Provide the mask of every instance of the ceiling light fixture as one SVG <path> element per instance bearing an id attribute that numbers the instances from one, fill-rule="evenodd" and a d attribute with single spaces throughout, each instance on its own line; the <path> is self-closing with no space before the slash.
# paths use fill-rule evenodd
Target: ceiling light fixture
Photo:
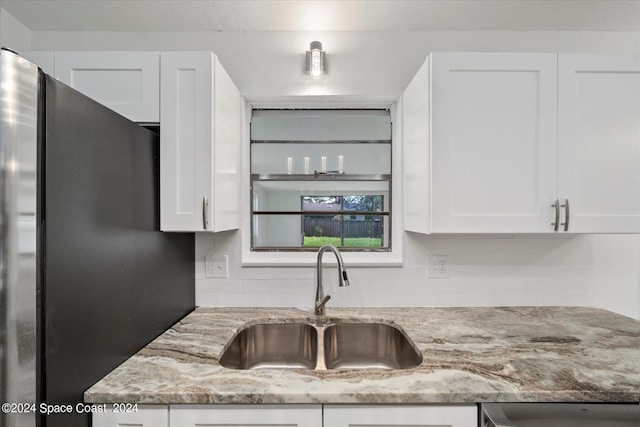
<path id="1" fill-rule="evenodd" d="M 323 75 L 327 73 L 326 60 L 326 52 L 322 51 L 322 46 L 321 42 L 317 41 L 310 42 L 310 51 L 306 51 L 305 73 L 309 75 L 314 79 L 320 79 Z"/>

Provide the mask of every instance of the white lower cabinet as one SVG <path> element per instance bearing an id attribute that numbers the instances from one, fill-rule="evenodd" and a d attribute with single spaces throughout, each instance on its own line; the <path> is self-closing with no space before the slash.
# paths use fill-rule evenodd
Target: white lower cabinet
<path id="1" fill-rule="evenodd" d="M 93 427 L 122 427 L 126 426 L 147 427 L 203 427 L 207 426 L 226 427 L 403 427 L 476 427 L 478 418 L 476 404 L 449 405 L 312 405 L 283 404 L 279 405 L 196 405 L 138 405 L 138 412 L 115 414 L 111 412 L 93 414 Z"/>
<path id="2" fill-rule="evenodd" d="M 93 427 L 169 427 L 169 406 L 165 405 L 136 405 L 135 410 L 120 412 L 113 412 L 114 405 L 106 404 L 106 412 L 94 413 L 92 421 Z"/>
<path id="3" fill-rule="evenodd" d="M 324 427 L 405 427 L 409 426 L 414 427 L 476 427 L 478 422 L 477 405 L 324 405 Z"/>
<path id="4" fill-rule="evenodd" d="M 227 427 L 322 427 L 322 405 L 170 405 L 170 427 L 202 427 L 206 426 Z"/>

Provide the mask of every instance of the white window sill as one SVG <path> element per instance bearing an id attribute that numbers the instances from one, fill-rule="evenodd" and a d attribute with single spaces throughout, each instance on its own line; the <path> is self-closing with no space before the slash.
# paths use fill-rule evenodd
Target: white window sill
<path id="1" fill-rule="evenodd" d="M 317 252 L 243 252 L 242 257 L 242 267 L 260 267 L 269 266 L 290 267 L 315 266 L 317 261 Z M 402 254 L 397 252 L 341 252 L 344 262 L 347 267 L 402 267 Z M 331 263 L 335 262 L 335 258 L 330 254 L 324 257 L 324 262 Z"/>

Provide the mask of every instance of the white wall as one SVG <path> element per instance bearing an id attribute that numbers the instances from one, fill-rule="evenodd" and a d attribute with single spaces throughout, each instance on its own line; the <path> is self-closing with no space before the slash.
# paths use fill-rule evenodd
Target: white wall
<path id="1" fill-rule="evenodd" d="M 284 96 L 328 95 L 349 98 L 367 96 L 392 101 L 398 98 L 429 52 L 434 51 L 520 51 L 640 53 L 640 37 L 638 33 L 624 32 L 571 32 L 466 31 L 358 32 L 208 32 L 186 33 L 76 32 L 36 32 L 32 36 L 32 50 L 213 50 L 219 57 L 221 62 L 243 94 L 251 101 L 262 101 Z M 327 52 L 329 72 L 321 81 L 312 81 L 303 74 L 304 53 L 312 40 L 320 40 Z"/>
<path id="2" fill-rule="evenodd" d="M 432 31 L 411 32 L 317 33 L 283 32 L 254 33 L 242 32 L 155 33 L 62 32 L 32 32 L 31 50 L 214 50 L 243 94 L 251 101 L 265 104 L 287 95 L 308 103 L 308 95 L 314 95 L 313 102 L 326 99 L 318 95 L 331 95 L 330 101 L 369 98 L 386 102 L 396 99 L 423 61 L 427 53 L 433 51 L 495 51 L 592 52 L 640 54 L 640 35 L 634 32 Z M 327 290 L 333 297 L 329 305 L 388 306 L 515 305 L 588 305 L 605 308 L 640 319 L 640 237 L 634 235 L 536 236 L 477 236 L 433 237 L 407 233 L 404 244 L 405 264 L 403 268 L 350 268 L 352 287 L 336 289 L 334 276 L 327 271 Z M 196 240 L 196 301 L 198 305 L 229 306 L 292 306 L 311 307 L 314 294 L 314 268 L 240 268 L 240 232 L 226 232 L 215 235 L 197 235 Z M 312 40 L 320 40 L 329 56 L 329 74 L 320 82 L 312 82 L 302 75 L 302 56 Z M 230 255 L 230 279 L 204 279 L 204 255 L 210 253 Z M 426 279 L 425 274 L 426 257 L 430 254 L 448 255 L 450 277 L 446 279 Z"/>
<path id="3" fill-rule="evenodd" d="M 401 268 L 378 268 L 352 267 L 348 269 L 351 283 L 350 288 L 338 288 L 335 275 L 329 267 L 325 273 L 325 292 L 333 295 L 329 306 L 459 306 L 540 305 L 596 306 L 640 319 L 640 237 L 633 235 L 528 236 L 429 236 L 405 233 L 405 265 Z M 240 232 L 226 232 L 213 235 L 200 233 L 196 237 L 196 304 L 202 306 L 289 306 L 311 308 L 315 292 L 315 269 L 311 267 L 241 267 Z M 226 279 L 204 278 L 204 258 L 206 254 L 229 255 L 230 278 Z M 426 278 L 427 255 L 447 255 L 449 277 L 440 279 Z"/>
<path id="4" fill-rule="evenodd" d="M 31 49 L 31 31 L 3 8 L 0 8 L 0 47 L 9 48 L 19 53 Z"/>
<path id="5" fill-rule="evenodd" d="M 610 236 L 606 235 L 589 236 L 594 246 L 596 257 L 596 266 L 595 279 L 593 286 L 592 305 L 607 309 L 640 319 L 640 237 L 633 235 Z"/>

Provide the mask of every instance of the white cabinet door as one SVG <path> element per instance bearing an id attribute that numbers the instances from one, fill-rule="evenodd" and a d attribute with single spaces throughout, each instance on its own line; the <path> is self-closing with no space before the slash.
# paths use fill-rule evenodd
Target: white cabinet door
<path id="1" fill-rule="evenodd" d="M 242 140 L 242 98 L 237 89 L 212 52 L 171 52 L 161 54 L 161 92 L 162 96 L 161 113 L 161 230 L 166 231 L 220 231 L 233 229 L 239 226 L 241 144 Z"/>
<path id="2" fill-rule="evenodd" d="M 170 427 L 203 427 L 207 426 L 226 427 L 322 427 L 322 405 L 172 405 L 170 413 Z"/>
<path id="3" fill-rule="evenodd" d="M 374 406 L 358 405 L 324 405 L 324 427 L 360 427 L 364 426 L 371 427 L 404 427 L 408 426 L 415 427 L 477 427 L 478 419 L 477 405 L 378 405 Z"/>
<path id="4" fill-rule="evenodd" d="M 431 55 L 431 204 L 431 232 L 534 232 L 551 231 L 554 210 L 550 207 L 556 196 L 557 101 L 557 54 L 465 53 L 437 53 Z"/>
<path id="5" fill-rule="evenodd" d="M 155 52 L 56 52 L 54 56 L 55 77 L 61 81 L 135 122 L 152 123 L 159 123 L 159 53 Z"/>
<path id="6" fill-rule="evenodd" d="M 640 58 L 608 55 L 573 54 L 559 54 L 559 115 L 558 152 L 559 160 L 558 193 L 561 200 L 568 199 L 570 208 L 568 231 L 578 233 L 601 232 L 606 233 L 627 232 L 640 233 Z"/>
<path id="7" fill-rule="evenodd" d="M 92 414 L 93 427 L 169 427 L 169 407 L 165 405 L 137 405 L 136 410 L 129 412 L 113 412 L 113 405 L 107 404 L 107 412 Z"/>
<path id="8" fill-rule="evenodd" d="M 402 116 L 402 132 L 403 203 L 403 222 L 405 230 L 427 234 L 431 232 L 430 212 L 431 206 L 430 202 L 431 198 L 430 190 L 431 176 L 431 116 L 431 57 L 427 57 L 426 61 L 414 77 L 404 92 L 401 100 Z"/>

